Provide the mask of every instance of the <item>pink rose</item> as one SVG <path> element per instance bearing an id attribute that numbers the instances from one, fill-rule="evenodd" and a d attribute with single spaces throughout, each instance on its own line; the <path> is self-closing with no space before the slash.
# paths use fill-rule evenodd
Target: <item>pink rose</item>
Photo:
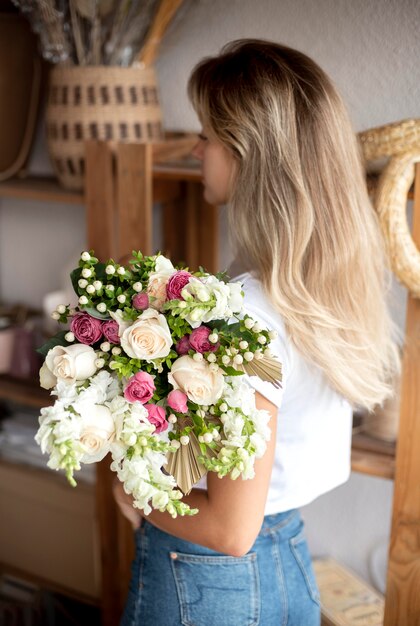
<path id="1" fill-rule="evenodd" d="M 114 320 L 110 320 L 102 323 L 102 330 L 105 337 L 110 343 L 116 344 L 120 344 L 120 338 L 118 333 L 119 327 L 118 322 Z"/>
<path id="2" fill-rule="evenodd" d="M 167 399 L 169 407 L 178 412 L 185 413 L 188 411 L 187 403 L 187 395 L 179 390 L 172 390 L 168 395 Z"/>
<path id="3" fill-rule="evenodd" d="M 192 348 L 198 352 L 202 353 L 207 352 L 215 352 L 219 347 L 219 342 L 212 344 L 208 339 L 209 335 L 213 332 L 211 329 L 203 325 L 202 325 L 197 328 L 193 330 L 189 338 L 189 342 Z"/>
<path id="4" fill-rule="evenodd" d="M 74 315 L 71 320 L 70 329 L 74 334 L 77 340 L 81 343 L 89 345 L 96 343 L 102 336 L 102 321 L 91 316 L 87 313 L 81 312 Z"/>
<path id="5" fill-rule="evenodd" d="M 152 376 L 146 372 L 139 371 L 130 378 L 127 383 L 124 390 L 124 396 L 127 401 L 132 403 L 136 402 L 140 402 L 143 404 L 149 401 L 152 397 L 155 389 L 154 380 Z"/>
<path id="6" fill-rule="evenodd" d="M 143 311 L 149 308 L 149 298 L 147 294 L 148 293 L 139 293 L 132 297 L 132 305 L 135 309 Z"/>
<path id="7" fill-rule="evenodd" d="M 148 412 L 148 418 L 151 424 L 155 425 L 155 432 L 158 433 L 165 431 L 168 427 L 168 423 L 165 416 L 165 410 L 161 407 L 157 405 L 153 404 L 146 404 L 145 407 Z"/>
<path id="8" fill-rule="evenodd" d="M 190 335 L 186 334 L 178 341 L 175 347 L 177 353 L 181 356 L 187 354 L 188 352 L 191 348 L 189 340 L 189 336 Z"/>
<path id="9" fill-rule="evenodd" d="M 180 270 L 173 274 L 169 280 L 166 287 L 167 296 L 169 300 L 176 299 L 183 300 L 181 293 L 182 289 L 188 284 L 190 279 L 192 276 L 190 273 L 184 270 Z"/>

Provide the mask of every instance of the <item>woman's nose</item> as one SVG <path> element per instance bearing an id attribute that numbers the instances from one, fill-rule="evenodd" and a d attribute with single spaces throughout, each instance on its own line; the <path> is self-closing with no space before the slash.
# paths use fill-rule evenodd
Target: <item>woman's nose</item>
<path id="1" fill-rule="evenodd" d="M 191 152 L 191 155 L 201 161 L 203 158 L 203 148 L 201 139 L 200 138 L 193 148 Z"/>

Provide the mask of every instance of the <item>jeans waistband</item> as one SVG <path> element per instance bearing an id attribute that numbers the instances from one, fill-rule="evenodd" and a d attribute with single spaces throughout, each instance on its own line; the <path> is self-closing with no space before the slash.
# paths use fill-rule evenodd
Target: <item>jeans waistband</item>
<path id="1" fill-rule="evenodd" d="M 281 529 L 287 526 L 290 522 L 300 521 L 300 513 L 298 509 L 291 509 L 291 510 L 265 516 L 260 531 L 259 535 L 265 535 L 270 533 Z"/>

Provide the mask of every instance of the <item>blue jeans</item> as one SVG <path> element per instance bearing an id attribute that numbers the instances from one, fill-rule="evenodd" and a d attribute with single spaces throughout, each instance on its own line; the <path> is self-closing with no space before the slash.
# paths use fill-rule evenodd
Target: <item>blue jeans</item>
<path id="1" fill-rule="evenodd" d="M 266 516 L 259 534 L 251 550 L 243 557 L 231 557 L 190 542 L 182 540 L 159 530 L 145 520 L 136 534 L 136 555 L 133 563 L 131 584 L 121 626 L 320 626 L 320 606 L 319 595 L 303 530 L 303 524 L 298 509 L 287 512 Z"/>

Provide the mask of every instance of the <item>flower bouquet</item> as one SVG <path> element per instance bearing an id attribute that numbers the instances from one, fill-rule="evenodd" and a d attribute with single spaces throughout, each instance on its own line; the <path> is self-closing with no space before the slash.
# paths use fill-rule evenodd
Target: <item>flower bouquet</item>
<path id="1" fill-rule="evenodd" d="M 40 383 L 56 397 L 54 405 L 41 409 L 36 441 L 49 456 L 48 467 L 63 469 L 70 483 L 75 486 L 74 473 L 85 463 L 99 462 L 109 453 L 112 457 L 111 468 L 123 483 L 125 491 L 133 496 L 134 505 L 148 514 L 153 508 L 168 512 L 173 516 L 197 513 L 181 500 L 207 471 L 212 471 L 223 477 L 250 479 L 254 474 L 254 461 L 263 455 L 270 435 L 268 412 L 256 409 L 253 389 L 246 383 L 243 374 L 256 375 L 279 386 L 281 378 L 281 365 L 270 353 L 269 342 L 277 336 L 243 313 L 243 294 L 240 283 L 229 283 L 225 274 L 211 275 L 202 270 L 192 273 L 185 268 L 175 268 L 164 255 L 145 256 L 136 251 L 127 267 L 111 261 L 100 263 L 92 251 L 82 253 L 78 267 L 70 274 L 78 299 L 76 309 L 61 303 L 51 317 L 68 326 L 38 350 L 46 357 L 40 372 Z"/>

